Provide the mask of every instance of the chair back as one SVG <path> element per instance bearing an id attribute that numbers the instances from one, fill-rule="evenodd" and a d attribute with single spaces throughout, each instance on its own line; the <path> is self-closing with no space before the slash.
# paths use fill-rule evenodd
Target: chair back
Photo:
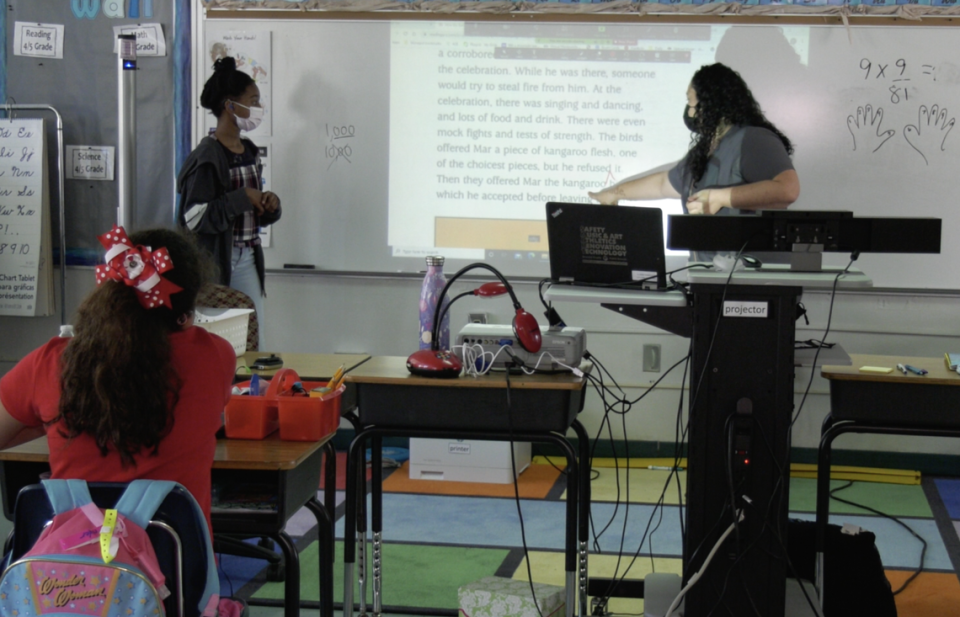
<path id="1" fill-rule="evenodd" d="M 254 309 L 250 315 L 247 336 L 247 351 L 257 351 L 259 346 L 259 328 L 257 315 L 254 302 L 251 298 L 242 292 L 227 286 L 211 283 L 207 283 L 200 289 L 195 306 L 226 309 L 233 308 Z"/>
<path id="2" fill-rule="evenodd" d="M 172 594 L 164 602 L 167 615 L 179 615 L 183 617 L 198 617 L 200 613 L 198 607 L 203 597 L 207 576 L 207 549 L 210 540 L 204 520 L 198 518 L 191 494 L 179 484 L 164 499 L 147 528 L 147 532 L 156 553 L 158 562 Z M 35 484 L 24 487 L 18 495 L 15 506 L 13 535 L 8 563 L 13 563 L 33 547 L 45 527 L 51 523 L 54 512 L 43 485 Z M 121 483 L 88 483 L 91 498 L 99 508 L 112 508 L 123 494 L 128 485 Z M 177 601 L 182 594 L 182 605 Z"/>

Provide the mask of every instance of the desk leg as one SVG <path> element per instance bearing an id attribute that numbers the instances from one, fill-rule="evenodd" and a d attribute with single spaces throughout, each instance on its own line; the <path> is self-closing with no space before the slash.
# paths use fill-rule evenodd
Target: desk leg
<path id="1" fill-rule="evenodd" d="M 343 617 L 352 617 L 354 605 L 353 585 L 355 573 L 355 563 L 357 556 L 357 544 L 365 540 L 365 531 L 361 539 L 361 528 L 365 529 L 365 520 L 361 520 L 361 513 L 365 511 L 361 504 L 365 499 L 365 436 L 359 432 L 351 444 L 347 456 L 345 517 L 344 536 L 344 582 Z M 360 605 L 361 615 L 365 614 L 365 602 L 363 582 L 363 562 L 361 549 L 360 565 Z"/>
<path id="2" fill-rule="evenodd" d="M 324 484 L 324 506 L 332 519 L 336 510 L 336 492 L 337 470 L 337 455 L 335 447 L 331 439 L 324 446 L 326 460 Z"/>
<path id="3" fill-rule="evenodd" d="M 381 436 L 374 436 L 371 442 L 371 464 L 372 470 L 371 487 L 371 515 L 372 545 L 373 553 L 372 557 L 373 613 L 374 617 L 380 617 L 382 613 L 382 598 L 381 594 L 382 586 L 382 481 L 383 474 L 382 459 L 382 440 Z"/>
<path id="4" fill-rule="evenodd" d="M 566 578 L 565 582 L 566 594 L 566 617 L 574 617 L 577 599 L 578 581 L 578 519 L 580 495 L 580 476 L 576 453 L 564 435 L 555 433 L 550 435 L 550 440 L 562 449 L 567 459 L 568 472 L 567 481 L 565 559 Z"/>
<path id="5" fill-rule="evenodd" d="M 816 585 L 821 611 L 824 607 L 825 589 L 824 585 L 825 551 L 825 540 L 826 530 L 829 520 L 830 482 L 832 451 L 832 441 L 845 430 L 847 423 L 834 421 L 830 414 L 824 420 L 818 454 L 815 530 L 816 570 Z"/>
<path id="6" fill-rule="evenodd" d="M 289 535 L 281 531 L 272 537 L 280 545 L 285 558 L 286 572 L 284 582 L 284 617 L 300 617 L 300 577 L 299 556 L 295 545 Z"/>
<path id="7" fill-rule="evenodd" d="M 591 503 L 591 480 L 590 441 L 584 427 L 575 419 L 571 426 L 577 435 L 579 451 L 580 488 L 578 522 L 579 528 L 579 610 L 578 614 L 583 617 L 587 614 L 588 549 L 589 543 L 589 518 Z"/>
<path id="8" fill-rule="evenodd" d="M 333 572 L 335 548 L 335 539 L 334 522 L 330 512 L 315 499 L 311 499 L 306 504 L 316 517 L 318 525 L 319 571 L 320 617 L 333 617 L 334 612 L 333 603 Z"/>

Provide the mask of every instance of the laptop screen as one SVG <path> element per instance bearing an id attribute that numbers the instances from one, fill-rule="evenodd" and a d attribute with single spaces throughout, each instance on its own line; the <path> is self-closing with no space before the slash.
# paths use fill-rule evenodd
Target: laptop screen
<path id="1" fill-rule="evenodd" d="M 546 215 L 551 274 L 553 281 L 614 286 L 666 288 L 662 211 L 658 208 L 551 202 L 546 204 Z"/>

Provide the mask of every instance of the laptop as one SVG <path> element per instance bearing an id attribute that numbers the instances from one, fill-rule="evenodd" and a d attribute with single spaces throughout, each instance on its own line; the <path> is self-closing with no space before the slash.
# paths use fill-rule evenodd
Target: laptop
<path id="1" fill-rule="evenodd" d="M 551 279 L 558 283 L 664 289 L 666 285 L 662 211 L 658 208 L 551 202 L 546 204 L 546 213 Z"/>

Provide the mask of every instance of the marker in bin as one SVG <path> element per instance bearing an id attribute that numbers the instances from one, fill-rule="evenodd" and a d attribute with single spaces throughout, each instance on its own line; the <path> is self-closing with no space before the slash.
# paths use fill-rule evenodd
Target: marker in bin
<path id="1" fill-rule="evenodd" d="M 310 392 L 310 397 L 321 397 L 326 394 L 337 390 L 343 381 L 345 376 L 345 369 L 342 364 L 335 372 L 332 378 L 328 381 L 327 386 L 315 388 Z"/>

